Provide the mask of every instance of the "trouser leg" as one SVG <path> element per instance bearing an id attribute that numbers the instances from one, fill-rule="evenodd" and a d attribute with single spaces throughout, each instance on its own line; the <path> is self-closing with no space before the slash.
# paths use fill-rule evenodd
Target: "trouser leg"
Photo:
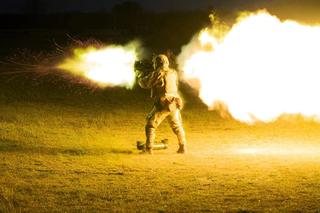
<path id="1" fill-rule="evenodd" d="M 175 134 L 176 134 L 178 141 L 179 145 L 182 146 L 186 144 L 186 140 L 185 133 L 182 123 L 181 114 L 180 115 L 180 110 L 175 110 L 173 113 L 172 111 L 169 117 L 169 122 L 170 126 Z"/>
<path id="2" fill-rule="evenodd" d="M 150 150 L 151 149 L 153 148 L 153 145 L 155 141 L 156 133 L 156 129 L 153 127 L 147 124 L 145 128 L 146 138 L 146 148 Z"/>
<path id="3" fill-rule="evenodd" d="M 147 123 L 145 127 L 146 137 L 146 148 L 149 149 L 149 150 L 153 148 L 153 144 L 154 144 L 156 136 L 156 129 L 160 124 L 169 114 L 169 112 L 158 110 L 155 106 L 149 115 L 148 115 L 147 119 Z"/>

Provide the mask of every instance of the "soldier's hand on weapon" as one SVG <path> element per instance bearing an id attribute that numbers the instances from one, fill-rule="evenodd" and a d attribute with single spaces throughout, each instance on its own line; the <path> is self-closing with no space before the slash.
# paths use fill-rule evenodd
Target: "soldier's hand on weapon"
<path id="1" fill-rule="evenodd" d="M 159 71 L 161 72 L 157 72 L 157 80 L 162 80 L 165 74 L 166 73 Z"/>
<path id="2" fill-rule="evenodd" d="M 136 70 L 135 68 L 135 73 L 137 78 L 142 78 L 143 76 L 143 72 L 139 70 Z"/>

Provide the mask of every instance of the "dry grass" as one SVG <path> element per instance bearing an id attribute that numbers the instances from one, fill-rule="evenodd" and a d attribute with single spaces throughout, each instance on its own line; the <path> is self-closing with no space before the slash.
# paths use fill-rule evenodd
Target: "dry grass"
<path id="1" fill-rule="evenodd" d="M 100 104 L 61 104 L 17 102 L 15 103 L 1 103 L 0 111 L 0 212 L 315 212 L 320 211 L 320 154 L 319 150 L 320 125 L 306 122 L 279 122 L 265 125 L 249 126 L 219 119 L 216 114 L 196 107 L 187 107 L 183 114 L 189 142 L 189 155 L 176 155 L 175 151 L 177 147 L 174 136 L 165 123 L 159 128 L 159 138 L 168 137 L 170 142 L 168 150 L 156 152 L 154 156 L 141 155 L 135 148 L 135 141 L 144 138 L 144 119 L 147 107 L 142 107 L 131 104 L 117 107 Z M 302 149 L 310 147 L 315 153 L 276 153 L 242 154 L 235 151 L 242 147 L 276 147 L 280 150 L 289 150 L 293 145 Z"/>

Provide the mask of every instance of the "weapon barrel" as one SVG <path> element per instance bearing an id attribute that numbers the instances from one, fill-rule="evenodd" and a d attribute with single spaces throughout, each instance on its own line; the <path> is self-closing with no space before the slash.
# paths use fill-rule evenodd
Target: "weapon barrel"
<path id="1" fill-rule="evenodd" d="M 153 69 L 152 63 L 148 61 L 144 60 L 140 60 L 142 61 L 136 61 L 134 65 L 135 72 L 136 72 L 138 77 L 145 76 L 149 74 Z"/>

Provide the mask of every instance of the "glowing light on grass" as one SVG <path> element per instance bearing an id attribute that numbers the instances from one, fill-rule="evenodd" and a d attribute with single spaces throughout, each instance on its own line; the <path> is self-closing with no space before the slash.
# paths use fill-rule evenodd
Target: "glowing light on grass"
<path id="1" fill-rule="evenodd" d="M 238 149 L 237 152 L 243 154 L 253 154 L 251 155 L 255 154 L 259 154 L 265 152 L 265 150 L 257 148 L 240 148 L 242 149 Z"/>
<path id="2" fill-rule="evenodd" d="M 320 151 L 319 147 L 308 147 L 298 146 L 292 145 L 282 146 L 276 145 L 278 146 L 271 146 L 263 147 L 265 146 L 257 147 L 245 147 L 237 148 L 233 151 L 237 154 L 246 155 L 278 155 L 276 156 L 283 155 L 319 155 Z"/>
<path id="3" fill-rule="evenodd" d="M 58 65 L 58 68 L 69 72 L 78 76 L 86 78 L 103 87 L 110 86 L 120 86 L 130 88 L 133 86 L 135 81 L 134 64 L 137 59 L 136 51 L 138 47 L 138 43 L 131 43 L 125 46 L 117 46 L 115 45 L 109 46 L 99 49 L 92 47 L 85 49 L 75 49 L 73 57 L 65 60 L 62 64 Z"/>
<path id="4" fill-rule="evenodd" d="M 318 96 L 320 89 L 320 65 L 319 61 L 320 49 L 320 26 L 306 26 L 293 21 L 281 21 L 276 17 L 264 11 L 254 13 L 242 15 L 231 29 L 220 37 L 214 32 L 216 28 L 204 30 L 187 45 L 183 48 L 178 60 L 180 67 L 184 72 L 184 79 L 191 84 L 196 79 L 199 83 L 199 97 L 212 109 L 219 103 L 224 103 L 232 117 L 240 121 L 251 123 L 258 121 L 271 122 L 283 114 L 299 114 L 320 121 L 320 100 Z"/>

